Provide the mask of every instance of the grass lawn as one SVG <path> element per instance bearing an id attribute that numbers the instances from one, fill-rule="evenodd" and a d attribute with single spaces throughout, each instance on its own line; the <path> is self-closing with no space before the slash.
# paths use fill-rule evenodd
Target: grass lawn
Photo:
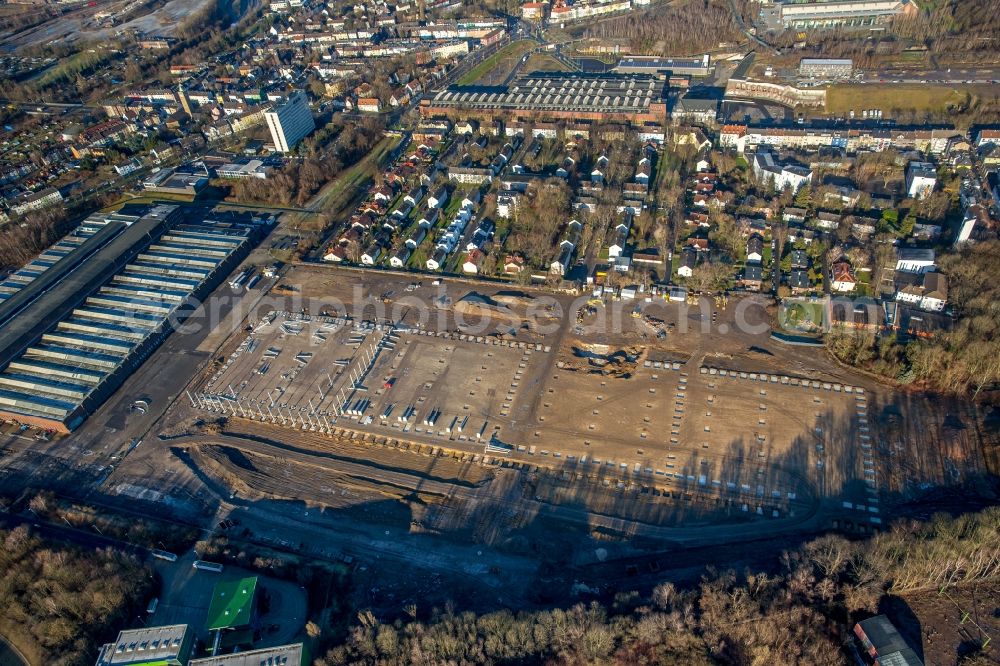
<path id="1" fill-rule="evenodd" d="M 561 72 L 570 71 L 565 65 L 550 55 L 545 53 L 535 53 L 530 56 L 523 69 L 526 72 L 542 71 L 549 72 Z"/>
<path id="2" fill-rule="evenodd" d="M 783 301 L 778 318 L 781 328 L 787 331 L 803 332 L 816 331 L 824 325 L 825 307 L 823 303 L 811 299 L 791 298 Z"/>
<path id="3" fill-rule="evenodd" d="M 964 104 L 968 96 L 973 98 L 989 92 L 989 86 L 962 86 L 926 84 L 845 84 L 831 86 L 827 91 L 826 111 L 832 114 L 843 115 L 852 110 L 859 114 L 864 108 L 876 108 L 888 111 L 895 109 L 914 109 L 918 111 L 944 112 L 949 105 Z"/>
<path id="4" fill-rule="evenodd" d="M 126 204 L 136 204 L 141 205 L 165 202 L 190 203 L 194 202 L 194 197 L 190 195 L 185 195 L 165 193 L 151 193 L 153 192 L 136 196 L 130 196 L 126 195 L 113 204 L 101 210 L 105 212 L 116 211 L 120 209 Z"/>
<path id="5" fill-rule="evenodd" d="M 457 85 L 470 85 L 478 82 L 489 74 L 496 74 L 492 79 L 501 79 L 507 76 L 519 59 L 528 51 L 537 45 L 533 40 L 521 40 L 507 45 L 469 71 L 457 81 Z M 509 64 L 504 72 L 493 72 L 505 63 Z"/>

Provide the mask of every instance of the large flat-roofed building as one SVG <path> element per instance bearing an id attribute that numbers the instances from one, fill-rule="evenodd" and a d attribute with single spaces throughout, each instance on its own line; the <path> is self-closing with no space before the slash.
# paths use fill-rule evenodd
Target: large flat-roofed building
<path id="1" fill-rule="evenodd" d="M 194 637 L 186 624 L 124 630 L 120 632 L 116 641 L 103 645 L 95 666 L 186 666 L 192 650 Z"/>
<path id="2" fill-rule="evenodd" d="M 188 666 L 306 666 L 309 661 L 307 651 L 302 643 L 299 643 L 230 654 L 192 660 Z"/>
<path id="3" fill-rule="evenodd" d="M 665 82 L 650 76 L 636 75 L 534 72 L 518 79 L 508 86 L 453 86 L 421 101 L 420 110 L 424 117 L 456 115 L 466 117 L 494 118 L 501 117 L 514 121 L 557 121 L 561 120 L 611 122 L 635 125 L 666 122 Z"/>
<path id="4" fill-rule="evenodd" d="M 673 74 L 685 74 L 699 76 L 705 76 L 711 71 L 710 62 L 710 56 L 706 54 L 700 57 L 692 58 L 665 58 L 653 56 L 623 56 L 613 71 L 623 74 L 646 74 L 663 77 Z"/>
<path id="5" fill-rule="evenodd" d="M 196 162 L 183 165 L 174 169 L 163 169 L 152 174 L 143 181 L 143 186 L 146 191 L 157 193 L 176 195 L 188 195 L 194 197 L 203 191 L 209 184 L 209 172 L 202 162 Z"/>
<path id="6" fill-rule="evenodd" d="M 217 168 L 216 172 L 219 178 L 226 179 L 239 180 L 255 178 L 258 179 L 267 179 L 273 168 L 260 159 L 250 159 L 244 161 L 226 164 Z"/>
<path id="7" fill-rule="evenodd" d="M 818 28 L 840 26 L 850 26 L 863 27 L 884 23 L 898 15 L 917 12 L 916 5 L 908 0 L 884 0 L 836 1 L 788 2 L 780 4 L 780 18 L 785 27 L 796 28 Z"/>
<path id="8" fill-rule="evenodd" d="M 270 130 L 275 149 L 279 152 L 288 152 L 315 129 L 315 123 L 311 113 L 305 93 L 301 91 L 295 91 L 271 110 L 265 113 L 265 119 Z"/>
<path id="9" fill-rule="evenodd" d="M 72 431 L 118 387 L 165 338 L 189 308 L 189 300 L 202 298 L 245 257 L 257 235 L 254 225 L 186 221 L 180 206 L 157 205 L 108 214 L 93 214 L 68 235 L 0 283 L 0 417 L 62 432 Z"/>
<path id="10" fill-rule="evenodd" d="M 799 73 L 800 77 L 826 79 L 839 79 L 850 78 L 853 71 L 853 61 L 849 59 L 813 58 L 804 58 L 800 60 Z"/>
<path id="11" fill-rule="evenodd" d="M 258 577 L 247 577 L 241 579 L 218 582 L 214 588 L 208 612 L 207 629 L 211 631 L 220 630 L 240 630 L 250 627 L 256 618 L 257 614 Z"/>

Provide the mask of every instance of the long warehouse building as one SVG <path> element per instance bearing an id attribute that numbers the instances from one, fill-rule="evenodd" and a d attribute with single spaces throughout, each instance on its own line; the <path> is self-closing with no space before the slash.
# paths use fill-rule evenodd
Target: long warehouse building
<path id="1" fill-rule="evenodd" d="M 192 307 L 193 300 L 204 298 L 248 253 L 256 238 L 256 226 L 205 221 L 189 225 L 179 206 L 157 205 L 129 213 L 93 214 L 73 231 L 0 284 L 0 417 L 66 433 L 76 428 L 141 364 Z"/>
<path id="2" fill-rule="evenodd" d="M 537 72 L 521 77 L 508 86 L 452 86 L 420 102 L 420 114 L 426 118 L 457 116 L 527 121 L 537 120 L 587 122 L 615 122 L 636 126 L 665 124 L 667 116 L 665 83 L 650 76 L 637 75 Z"/>

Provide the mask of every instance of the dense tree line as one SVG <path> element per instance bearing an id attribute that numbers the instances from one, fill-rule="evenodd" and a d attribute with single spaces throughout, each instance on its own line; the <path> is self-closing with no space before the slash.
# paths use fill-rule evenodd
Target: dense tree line
<path id="1" fill-rule="evenodd" d="M 688 53 L 699 53 L 717 48 L 720 42 L 741 42 L 743 38 L 727 3 L 723 0 L 684 0 L 680 2 L 663 4 L 648 12 L 636 12 L 617 19 L 601 22 L 587 29 L 585 36 L 602 39 L 629 40 L 631 53 L 658 55 L 678 55 Z"/>
<path id="2" fill-rule="evenodd" d="M 849 640 L 851 623 L 875 612 L 883 595 L 938 590 L 941 586 L 986 579 L 1000 574 L 1000 553 L 995 546 L 1000 535 L 1000 509 L 994 508 L 956 518 L 937 516 L 927 523 L 904 523 L 868 541 L 851 541 L 837 535 L 826 535 L 780 556 L 780 571 L 776 575 L 709 571 L 697 588 L 684 590 L 664 581 L 647 599 L 633 592 L 620 592 L 610 608 L 594 602 L 561 609 L 517 613 L 507 610 L 480 615 L 435 609 L 426 621 L 382 623 L 369 612 L 362 611 L 346 640 L 315 662 L 316 666 L 339 666 L 349 664 L 658 664 L 787 664 L 816 665 L 853 663 L 842 647 Z"/>
<path id="3" fill-rule="evenodd" d="M 918 10 L 914 15 L 899 17 L 893 21 L 892 32 L 898 36 L 925 44 L 937 55 L 961 56 L 962 61 L 995 62 L 997 51 L 1000 46 L 1000 0 L 934 0 L 917 4 Z"/>
<path id="4" fill-rule="evenodd" d="M 51 666 L 69 666 L 92 664 L 96 656 L 96 646 L 109 639 L 135 615 L 134 611 L 148 593 L 152 580 L 149 572 L 133 557 L 112 549 L 88 551 L 46 543 L 23 526 L 10 531 L 0 531 L 0 632 L 19 648 L 31 662 Z"/>
<path id="5" fill-rule="evenodd" d="M 504 246 L 511 252 L 520 254 L 526 258 L 529 264 L 538 267 L 547 267 L 556 257 L 559 251 L 559 236 L 569 219 L 571 191 L 567 183 L 559 178 L 552 178 L 540 183 L 533 183 L 517 209 L 510 226 L 510 233 Z"/>
<path id="6" fill-rule="evenodd" d="M 71 230 L 73 225 L 69 213 L 62 207 L 56 206 L 26 214 L 19 222 L 5 225 L 0 230 L 0 269 L 17 269 Z"/>
<path id="7" fill-rule="evenodd" d="M 319 130 L 311 137 L 306 139 L 298 150 L 307 157 L 303 159 L 293 159 L 283 168 L 266 180 L 250 179 L 238 181 L 232 185 L 231 195 L 241 201 L 255 201 L 273 204 L 303 206 L 324 184 L 337 176 L 343 169 L 356 163 L 366 155 L 383 136 L 382 126 L 377 122 L 348 123 L 339 120 Z"/>
<path id="8" fill-rule="evenodd" d="M 976 395 L 1000 382 L 1000 317 L 996 308 L 1000 300 L 1000 288 L 991 277 L 1000 259 L 1000 241 L 991 241 L 963 248 L 960 252 L 941 255 L 938 269 L 948 277 L 948 299 L 957 317 L 954 328 L 931 339 L 913 339 L 903 345 L 894 337 L 876 338 L 873 332 L 837 331 L 828 336 L 828 348 L 843 361 L 863 367 L 899 381 L 919 383 L 934 389 L 952 393 L 972 393 Z"/>

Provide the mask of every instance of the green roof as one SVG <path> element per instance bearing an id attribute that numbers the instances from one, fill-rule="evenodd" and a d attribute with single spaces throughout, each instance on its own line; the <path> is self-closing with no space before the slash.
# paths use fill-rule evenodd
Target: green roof
<path id="1" fill-rule="evenodd" d="M 216 583 L 208 612 L 207 629 L 211 630 L 243 627 L 249 624 L 258 580 L 256 576 Z"/>

